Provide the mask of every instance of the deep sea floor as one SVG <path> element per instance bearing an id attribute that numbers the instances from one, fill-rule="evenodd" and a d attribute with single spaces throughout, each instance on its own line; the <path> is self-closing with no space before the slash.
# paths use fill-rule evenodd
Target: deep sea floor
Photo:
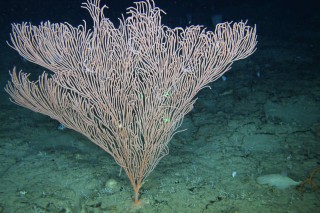
<path id="1" fill-rule="evenodd" d="M 52 212 L 67 213 L 97 213 L 104 212 L 121 213 L 125 212 L 158 213 L 286 213 L 301 213 L 320 212 L 320 190 L 316 186 L 320 184 L 320 171 L 314 174 L 311 186 L 308 181 L 300 187 L 293 183 L 308 180 L 312 171 L 320 167 L 320 113 L 319 32 L 303 31 L 290 34 L 291 38 L 259 35 L 259 44 L 256 52 L 253 56 L 234 64 L 232 70 L 225 74 L 226 80 L 219 79 L 201 92 L 192 112 L 187 115 L 181 128 L 186 130 L 176 135 L 169 144 L 170 152 L 159 164 L 144 183 L 141 193 L 141 206 L 135 207 L 132 202 L 132 188 L 125 174 L 110 156 L 83 136 L 69 129 L 60 130 L 58 122 L 44 116 L 12 104 L 5 93 L 1 91 L 0 114 L 0 213 Z M 288 186 L 283 188 L 273 185 L 263 185 L 256 182 L 259 176 L 279 173 L 285 180 L 290 179 Z M 19 69 L 26 65 L 20 64 Z"/>

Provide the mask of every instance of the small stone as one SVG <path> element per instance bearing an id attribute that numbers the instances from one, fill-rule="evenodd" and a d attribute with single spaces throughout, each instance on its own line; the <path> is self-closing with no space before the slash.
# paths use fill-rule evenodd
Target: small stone
<path id="1" fill-rule="evenodd" d="M 112 191 L 116 191 L 119 187 L 118 184 L 119 186 L 118 182 L 114 179 L 109 179 L 105 184 L 105 188 Z"/>

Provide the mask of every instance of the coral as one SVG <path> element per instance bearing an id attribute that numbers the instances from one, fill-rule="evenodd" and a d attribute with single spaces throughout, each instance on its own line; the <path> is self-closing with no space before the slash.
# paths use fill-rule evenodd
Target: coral
<path id="1" fill-rule="evenodd" d="M 307 187 L 308 187 L 312 190 L 310 191 L 316 191 L 318 188 L 318 184 L 314 181 L 315 179 L 315 175 L 318 173 L 320 173 L 320 167 L 318 167 L 311 172 L 309 177 L 298 185 L 297 188 L 301 193 L 305 192 Z"/>

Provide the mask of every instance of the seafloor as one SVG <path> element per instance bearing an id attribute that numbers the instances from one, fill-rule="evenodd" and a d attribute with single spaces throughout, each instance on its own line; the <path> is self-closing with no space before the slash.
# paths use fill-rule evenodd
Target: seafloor
<path id="1" fill-rule="evenodd" d="M 320 19 L 319 15 L 296 17 L 294 11 L 281 14 L 285 7 L 268 12 L 266 8 L 276 8 L 277 3 L 250 7 L 244 3 L 237 6 L 254 17 L 249 22 L 258 24 L 258 48 L 254 55 L 233 65 L 233 69 L 226 74 L 227 80 L 219 79 L 198 94 L 198 100 L 192 112 L 187 115 L 181 128 L 187 130 L 176 135 L 170 143 L 170 154 L 163 159 L 149 177 L 143 186 L 141 197 L 142 205 L 138 209 L 132 206 L 132 189 L 127 178 L 120 168 L 110 156 L 83 136 L 71 130 L 59 130 L 57 121 L 12 104 L 5 92 L 1 90 L 0 116 L 0 213 L 56 212 L 91 213 L 107 212 L 118 213 L 134 211 L 144 213 L 152 212 L 167 213 L 286 213 L 297 213 L 320 212 L 320 192 L 316 186 L 320 184 L 320 172 L 315 174 L 312 179 L 313 186 L 307 183 L 298 189 L 294 186 L 283 189 L 266 185 L 260 185 L 255 181 L 258 176 L 269 174 L 281 174 L 297 181 L 304 181 L 320 164 L 320 71 L 319 67 L 320 53 L 320 34 L 319 27 Z M 20 69 L 29 70 L 37 67 L 21 60 L 12 49 L 1 47 L 1 88 L 9 78 L 6 71 L 15 64 Z M 111 186 L 106 183 L 112 178 L 117 183 Z M 232 13 L 234 8 L 229 11 L 226 5 L 224 11 Z M 167 20 L 171 19 L 168 11 Z"/>

